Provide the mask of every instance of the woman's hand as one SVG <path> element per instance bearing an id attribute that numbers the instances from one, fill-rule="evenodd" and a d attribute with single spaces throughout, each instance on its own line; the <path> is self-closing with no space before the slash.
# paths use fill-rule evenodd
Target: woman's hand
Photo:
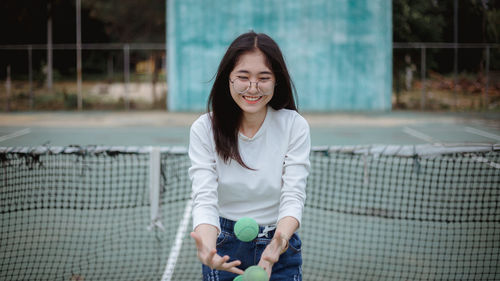
<path id="1" fill-rule="evenodd" d="M 237 274 L 241 274 L 245 273 L 240 269 L 236 267 L 242 263 L 238 260 L 227 263 L 230 257 L 226 255 L 222 257 L 217 254 L 217 250 L 212 247 L 208 247 L 204 244 L 202 239 L 200 235 L 195 232 L 191 232 L 191 237 L 195 240 L 197 249 L 197 255 L 200 261 L 204 264 L 212 269 L 228 271 Z"/>
<path id="2" fill-rule="evenodd" d="M 258 264 L 261 267 L 265 269 L 270 278 L 271 274 L 273 265 L 279 260 L 279 256 L 287 250 L 288 246 L 288 239 L 278 231 L 276 231 L 274 236 L 270 243 L 266 247 L 264 251 Z"/>

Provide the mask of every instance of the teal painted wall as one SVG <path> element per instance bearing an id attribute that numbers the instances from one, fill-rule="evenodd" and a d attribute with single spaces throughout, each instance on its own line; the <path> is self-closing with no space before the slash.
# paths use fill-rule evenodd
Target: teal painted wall
<path id="1" fill-rule="evenodd" d="M 391 16 L 392 0 L 253 0 L 167 0 L 167 21 L 168 109 L 174 111 L 205 111 L 208 96 L 219 62 L 230 42 L 240 34 L 251 30 L 266 33 L 275 39 L 282 49 L 297 90 L 299 109 L 303 111 L 356 111 L 361 110 L 378 111 L 391 109 L 392 76 L 392 20 Z"/>

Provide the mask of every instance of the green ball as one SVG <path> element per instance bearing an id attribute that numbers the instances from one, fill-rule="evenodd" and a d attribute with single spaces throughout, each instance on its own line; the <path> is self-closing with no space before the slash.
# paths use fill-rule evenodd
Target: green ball
<path id="1" fill-rule="evenodd" d="M 259 266 L 249 266 L 245 271 L 243 275 L 243 281 L 268 281 L 269 279 L 267 272 L 261 267 Z"/>
<path id="2" fill-rule="evenodd" d="M 243 276 L 244 275 L 239 275 L 232 280 L 234 281 L 244 281 Z"/>
<path id="3" fill-rule="evenodd" d="M 248 217 L 244 217 L 242 218 L 241 218 L 235 223 L 234 228 L 234 232 L 237 238 L 243 242 L 247 242 L 251 241 L 257 237 L 259 231 L 259 227 L 257 223 L 254 219 Z"/>

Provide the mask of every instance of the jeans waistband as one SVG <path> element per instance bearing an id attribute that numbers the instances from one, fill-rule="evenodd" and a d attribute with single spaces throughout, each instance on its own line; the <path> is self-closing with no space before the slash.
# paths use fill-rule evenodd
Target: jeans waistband
<path id="1" fill-rule="evenodd" d="M 274 233 L 276 225 L 272 225 L 260 226 L 259 224 L 259 232 L 258 236 L 261 237 L 273 238 Z M 234 226 L 236 222 L 222 217 L 220 217 L 220 224 L 221 230 L 227 231 L 228 232 L 233 233 L 234 229 Z"/>

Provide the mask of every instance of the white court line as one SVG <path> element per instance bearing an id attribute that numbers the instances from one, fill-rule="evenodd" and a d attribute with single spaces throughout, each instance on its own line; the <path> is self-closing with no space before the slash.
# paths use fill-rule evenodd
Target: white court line
<path id="1" fill-rule="evenodd" d="M 183 240 L 185 234 L 190 220 L 191 214 L 192 204 L 192 200 L 188 200 L 184 212 L 183 218 L 181 222 L 177 231 L 175 241 L 172 247 L 167 261 L 167 265 L 162 277 L 161 281 L 170 281 L 172 278 L 177 260 L 182 246 Z"/>
<path id="2" fill-rule="evenodd" d="M 484 163 L 491 167 L 496 169 L 500 169 L 500 164 L 497 163 L 489 160 L 487 158 L 481 157 L 477 157 L 473 155 L 472 158 L 474 160 L 477 162 L 482 163 Z"/>
<path id="3" fill-rule="evenodd" d="M 403 130 L 403 132 L 408 134 L 412 136 L 430 143 L 438 143 L 438 141 L 432 137 L 419 131 L 412 129 L 408 127 L 404 127 Z"/>
<path id="4" fill-rule="evenodd" d="M 31 132 L 30 128 L 27 128 L 7 135 L 1 136 L 0 137 L 0 142 L 6 141 L 6 140 L 21 136 L 27 134 L 29 134 Z"/>
<path id="5" fill-rule="evenodd" d="M 431 143 L 435 143 L 439 144 L 435 139 L 430 136 L 416 130 L 412 129 L 408 127 L 404 127 L 403 131 L 408 134 L 415 137 Z M 483 157 L 479 157 L 473 156 L 472 159 L 477 162 L 486 164 L 491 167 L 496 169 L 500 169 L 500 164 L 494 162 L 487 159 Z M 468 128 L 467 126 L 466 131 L 470 131 L 471 133 L 482 134 L 482 136 L 490 135 L 490 139 L 492 135 L 499 138 L 496 140 L 500 140 L 500 137 L 495 135 L 469 127 Z"/>
<path id="6" fill-rule="evenodd" d="M 482 136 L 488 138 L 493 139 L 499 141 L 500 141 L 500 136 L 498 135 L 487 132 L 474 128 L 470 127 L 466 127 L 465 130 L 466 132 Z"/>

